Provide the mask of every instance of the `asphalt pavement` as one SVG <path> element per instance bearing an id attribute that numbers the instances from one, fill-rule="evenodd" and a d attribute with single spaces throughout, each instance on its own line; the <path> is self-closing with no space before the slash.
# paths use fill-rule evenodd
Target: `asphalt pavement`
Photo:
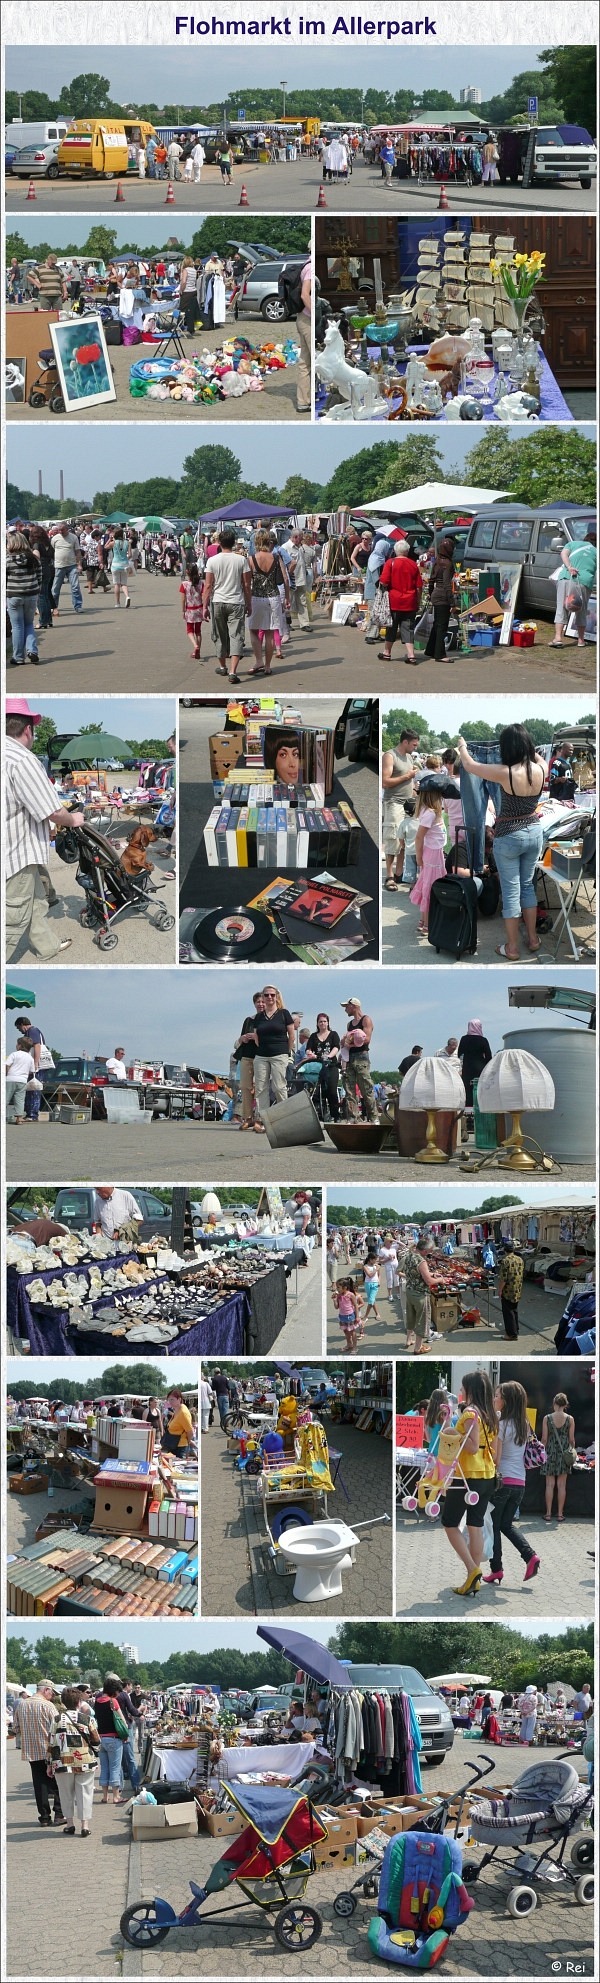
<path id="1" fill-rule="evenodd" d="M 232 1896 L 217 1896 L 193 1931 L 175 1930 L 158 1949 L 141 1956 L 123 1945 L 118 1923 L 125 1906 L 161 1893 L 179 1910 L 189 1898 L 189 1881 L 203 1882 L 222 1855 L 224 1841 L 204 1834 L 183 1841 L 131 1843 L 127 1816 L 112 1806 L 103 1807 L 96 1795 L 91 1844 L 82 1852 L 82 1840 L 37 1825 L 29 1768 L 10 1741 L 6 1758 L 8 1927 L 7 1974 L 11 1979 L 38 1978 L 124 1977 L 142 1983 L 171 1978 L 218 1978 L 228 1983 L 259 1977 L 279 1983 L 283 1975 L 305 1983 L 324 1977 L 374 1977 L 379 1971 L 367 1944 L 367 1930 L 375 1905 L 359 1896 L 357 1909 L 349 1920 L 334 1914 L 336 1894 L 353 1886 L 358 1871 L 351 1866 L 319 1869 L 310 1881 L 305 1900 L 322 1912 L 323 1935 L 308 1956 L 285 1954 L 285 1966 L 269 1917 L 261 1917 L 257 1909 L 210 1924 L 210 1911 Z M 540 1888 L 541 1908 L 518 1920 L 507 1918 L 510 1860 L 505 1869 L 491 1865 L 473 1890 L 475 1907 L 444 1953 L 444 1974 L 453 1978 L 573 1978 L 594 1978 L 593 1909 L 577 1906 L 572 1888 Z M 424 1769 L 424 1788 L 451 1794 L 463 1786 L 480 1751 L 494 1762 L 497 1786 L 512 1784 L 528 1762 L 554 1760 L 558 1750 L 489 1749 L 457 1732 L 451 1753 L 441 1764 Z M 223 1635 L 231 1644 L 236 1635 L 230 1630 Z"/>
<path id="2" fill-rule="evenodd" d="M 139 1123 L 123 1125 L 92 1123 L 73 1128 L 50 1121 L 42 1127 L 8 1125 L 6 1135 L 7 1178 L 18 1184 L 77 1182 L 113 1182 L 143 1175 L 148 1184 L 187 1182 L 191 1174 L 210 1176 L 216 1185 L 281 1182 L 282 1154 L 252 1132 L 242 1132 L 230 1125 L 162 1120 L 154 1123 L 140 1112 Z M 372 1156 L 340 1154 L 327 1137 L 322 1143 L 285 1148 L 285 1171 L 289 1185 L 302 1186 L 327 1183 L 382 1186 L 387 1184 L 418 1183 L 414 1163 L 384 1150 Z M 456 1198 L 457 1185 L 473 1172 L 460 1167 L 460 1152 L 447 1165 L 428 1165 L 428 1183 L 446 1182 Z M 595 1168 L 591 1161 L 561 1162 L 560 1184 L 594 1182 Z M 507 1169 L 486 1161 L 483 1183 L 507 1183 Z"/>
<path id="3" fill-rule="evenodd" d="M 400 886 L 397 891 L 382 889 L 382 962 L 391 965 L 448 965 L 450 959 L 447 951 L 437 952 L 427 937 L 419 933 L 419 910 L 410 900 L 410 886 Z M 521 962 L 527 969 L 546 968 L 556 962 L 573 965 L 580 961 L 589 963 L 595 954 L 596 928 L 595 890 L 592 888 L 592 906 L 582 892 L 569 918 L 579 956 L 575 958 L 564 920 L 557 939 L 554 929 L 540 938 L 540 949 L 533 957 L 525 945 L 525 931 L 521 929 Z M 505 928 L 500 904 L 494 917 L 478 917 L 476 955 L 453 961 L 453 968 L 468 970 L 473 963 L 498 965 L 497 947 L 505 942 Z M 544 877 L 549 912 L 554 927 L 558 924 L 567 892 L 560 889 L 549 870 Z M 539 888 L 539 899 L 543 902 L 543 887 Z"/>
<path id="4" fill-rule="evenodd" d="M 555 1356 L 554 1335 L 568 1295 L 565 1287 L 552 1296 L 526 1278 L 519 1304 L 519 1338 L 514 1353 L 526 1357 L 537 1355 Z M 458 1356 L 463 1350 L 470 1355 L 475 1344 L 478 1355 L 498 1354 L 505 1341 L 500 1299 L 491 1289 L 473 1293 L 484 1321 L 476 1330 L 466 1324 L 453 1329 L 449 1335 L 433 1337 L 431 1348 L 431 1361 L 435 1364 L 436 1357 Z M 365 1346 L 369 1355 L 377 1353 L 400 1356 L 406 1353 L 406 1334 L 396 1294 L 389 1298 L 384 1276 L 381 1272 L 377 1303 L 379 1321 L 370 1317 L 366 1325 Z M 328 1284 L 327 1295 L 327 1342 L 330 1355 L 339 1349 L 341 1341 L 340 1326 Z M 359 1271 L 359 1263 L 352 1261 L 347 1270 L 338 1262 L 338 1279 L 343 1279 L 345 1270 L 351 1274 Z"/>
<path id="5" fill-rule="evenodd" d="M 155 354 L 151 344 L 141 343 L 133 347 L 109 345 L 108 354 L 116 391 L 116 399 L 94 407 L 83 403 L 77 408 L 77 415 L 86 422 L 148 422 L 170 425 L 175 421 L 200 422 L 206 429 L 217 423 L 309 420 L 309 414 L 299 414 L 296 405 L 298 366 L 292 363 L 284 370 L 264 374 L 264 390 L 244 393 L 241 397 L 196 404 L 183 399 L 132 396 L 129 385 L 131 368 L 142 359 L 151 360 Z M 213 329 L 200 329 L 190 338 L 182 331 L 184 355 L 202 354 L 206 350 L 212 353 L 222 346 L 224 339 L 238 335 L 246 338 L 251 345 L 258 347 L 267 342 L 277 343 L 295 335 L 295 323 L 269 325 L 258 318 L 240 318 L 237 324 L 231 316 L 225 324 Z M 11 402 L 6 408 L 7 418 L 18 423 L 37 422 L 52 423 L 56 417 L 48 408 L 32 409 L 26 400 L 22 403 Z M 91 313 L 99 306 L 91 301 L 89 308 Z M 11 310 L 11 316 L 25 313 Z"/>
<path id="6" fill-rule="evenodd" d="M 316 1604 L 300 1604 L 293 1598 L 293 1575 L 278 1575 L 270 1558 L 263 1506 L 257 1482 L 235 1471 L 235 1455 L 229 1453 L 216 1415 L 213 1427 L 201 1437 L 201 1606 L 203 1616 L 266 1615 L 292 1618 L 297 1630 L 308 1629 L 311 1616 L 389 1616 L 393 1608 L 392 1589 L 393 1536 L 392 1515 L 392 1444 L 379 1435 L 324 1420 L 329 1445 L 342 1455 L 340 1470 L 347 1492 L 340 1483 L 327 1499 L 327 1519 L 375 1524 L 362 1529 L 353 1567 L 342 1573 L 342 1595 Z M 373 1522 L 386 1513 L 390 1523 Z"/>
<path id="7" fill-rule="evenodd" d="M 199 215 L 232 213 L 238 208 L 243 184 L 248 196 L 242 205 L 259 213 L 296 213 L 315 209 L 322 187 L 327 208 L 346 214 L 350 212 L 405 214 L 430 213 L 440 209 L 440 183 L 432 182 L 393 181 L 388 188 L 382 179 L 380 168 L 359 159 L 350 178 L 323 185 L 322 169 L 317 159 L 300 158 L 296 161 L 263 166 L 248 161 L 234 167 L 231 184 L 222 181 L 218 166 L 205 166 L 199 186 L 176 181 L 165 219 L 166 235 L 176 231 L 175 208 Z M 447 181 L 448 209 L 460 213 L 483 212 L 503 217 L 512 212 L 593 213 L 595 190 L 578 187 L 466 186 Z M 35 194 L 38 205 L 44 212 L 109 214 L 116 200 L 117 182 L 95 177 L 89 181 L 61 178 L 57 181 L 35 180 Z M 167 183 L 129 175 L 121 181 L 125 206 L 136 212 L 158 214 L 166 207 Z M 6 176 L 6 212 L 12 214 L 24 209 L 29 181 Z"/>
<path id="8" fill-rule="evenodd" d="M 141 903 L 127 906 L 109 932 L 116 942 L 109 950 L 100 949 L 93 930 L 81 927 L 80 915 L 86 904 L 85 894 L 76 881 L 76 867 L 64 863 L 52 847 L 48 862 L 50 880 L 59 899 L 49 912 L 49 923 L 58 941 L 68 936 L 72 948 L 47 960 L 48 968 L 86 966 L 105 969 L 120 966 L 173 966 L 177 960 L 176 897 L 175 867 L 176 851 L 175 841 L 162 840 L 147 851 L 153 870 L 147 895 Z M 38 961 L 26 940 L 22 940 L 10 963 L 29 966 Z M 111 838 L 124 842 L 134 830 L 135 818 L 111 830 Z M 172 927 L 165 931 L 158 926 L 163 914 L 172 917 Z"/>
<path id="9" fill-rule="evenodd" d="M 51 630 L 39 632 L 40 667 L 26 662 L 18 674 L 19 693 L 97 693 L 100 679 L 105 694 L 179 692 L 187 697 L 216 695 L 222 687 L 209 622 L 203 626 L 201 660 L 193 660 L 183 621 L 178 574 L 172 578 L 140 570 L 130 580 L 131 610 L 115 610 L 112 593 L 85 594 L 82 612 L 76 615 L 63 588 L 60 613 Z M 273 661 L 273 691 L 288 698 L 300 693 L 383 694 L 412 698 L 415 689 L 440 692 L 437 663 L 421 654 L 409 676 L 399 654 L 389 662 L 380 662 L 376 645 L 367 645 L 357 628 L 334 625 L 325 610 L 316 604 L 312 627 L 303 631 L 294 623 L 291 641 Z M 539 621 L 539 636 L 533 649 L 518 649 L 492 650 L 493 687 L 505 693 L 542 690 L 552 693 L 593 692 L 595 677 L 595 649 L 565 646 L 559 654 L 549 648 L 553 629 Z M 484 650 L 474 649 L 468 654 L 455 656 L 446 686 L 451 693 L 483 694 L 492 683 Z M 239 680 L 248 690 L 254 658 L 249 645 L 239 669 Z M 16 694 L 17 674 L 8 662 L 7 689 Z M 123 451 L 123 474 L 133 446 L 130 433 Z M 81 429 L 82 460 L 87 444 Z"/>

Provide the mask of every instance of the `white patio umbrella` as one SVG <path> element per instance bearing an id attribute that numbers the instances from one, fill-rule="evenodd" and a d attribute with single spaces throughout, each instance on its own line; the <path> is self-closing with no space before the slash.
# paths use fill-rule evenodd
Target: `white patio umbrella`
<path id="1" fill-rule="evenodd" d="M 465 510 L 476 509 L 500 500 L 510 492 L 487 488 L 432 482 L 356 506 L 363 512 L 376 511 L 384 515 L 424 512 L 428 513 L 446 510 Z"/>
<path id="2" fill-rule="evenodd" d="M 483 1676 L 479 1674 L 467 1672 L 450 1672 L 452 1673 L 428 1677 L 428 1684 L 431 1688 L 440 1687 L 455 1688 L 476 1685 L 488 1687 L 490 1683 L 490 1676 Z"/>

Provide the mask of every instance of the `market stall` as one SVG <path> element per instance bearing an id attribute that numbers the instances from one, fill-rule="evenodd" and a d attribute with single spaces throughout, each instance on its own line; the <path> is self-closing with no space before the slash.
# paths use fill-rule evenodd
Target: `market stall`
<path id="1" fill-rule="evenodd" d="M 14 1233 L 7 1245 L 7 1321 L 16 1343 L 27 1340 L 31 1353 L 41 1355 L 103 1354 L 115 1341 L 134 1354 L 145 1354 L 151 1343 L 164 1349 L 165 1354 L 245 1354 L 250 1347 L 263 1355 L 271 1348 L 284 1325 L 287 1311 L 286 1274 L 292 1267 L 278 1253 L 232 1242 L 203 1258 L 182 1259 L 158 1242 L 133 1245 L 83 1234 L 54 1240 L 48 1248 L 33 1248 L 26 1234 Z"/>

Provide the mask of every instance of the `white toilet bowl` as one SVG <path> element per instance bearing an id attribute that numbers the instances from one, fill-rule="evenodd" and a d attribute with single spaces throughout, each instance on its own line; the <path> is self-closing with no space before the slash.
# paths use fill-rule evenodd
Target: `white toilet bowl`
<path id="1" fill-rule="evenodd" d="M 278 1546 L 284 1558 L 296 1572 L 293 1590 L 294 1597 L 300 1602 L 315 1603 L 340 1595 L 342 1591 L 342 1571 L 351 1568 L 360 1538 L 343 1521 L 320 1521 L 309 1526 L 286 1530 L 280 1538 Z"/>

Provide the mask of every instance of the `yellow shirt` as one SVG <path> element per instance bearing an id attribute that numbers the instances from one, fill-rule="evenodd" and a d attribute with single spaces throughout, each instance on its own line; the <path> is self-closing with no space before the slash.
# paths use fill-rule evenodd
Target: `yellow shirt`
<path id="1" fill-rule="evenodd" d="M 476 1451 L 468 1450 L 462 1453 L 460 1463 L 467 1479 L 492 1479 L 496 1474 L 496 1465 L 494 1455 L 494 1438 L 481 1419 L 473 1406 L 465 1406 L 458 1419 L 456 1429 L 464 1435 L 472 1428 L 474 1421 L 479 1423 L 479 1445 Z"/>
<path id="2" fill-rule="evenodd" d="M 179 1435 L 179 1445 L 182 1450 L 190 1443 L 192 1428 L 192 1417 L 187 1407 L 183 1403 L 173 1417 L 169 1420 L 167 1430 L 173 1436 Z"/>

